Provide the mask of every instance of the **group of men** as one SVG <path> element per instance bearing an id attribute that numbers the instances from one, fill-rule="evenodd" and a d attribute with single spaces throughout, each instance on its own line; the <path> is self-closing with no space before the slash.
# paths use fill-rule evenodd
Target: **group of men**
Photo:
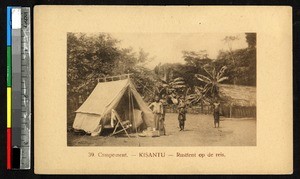
<path id="1" fill-rule="evenodd" d="M 154 125 L 155 123 L 153 130 L 156 131 L 156 130 L 164 132 L 163 133 L 163 135 L 166 135 L 166 131 L 164 123 L 165 117 L 165 109 L 163 103 L 159 97 L 160 96 L 155 96 L 155 101 L 149 105 L 149 108 L 153 111 L 154 117 Z M 178 119 L 180 131 L 183 131 L 185 126 L 186 116 L 187 111 L 186 109 L 186 105 L 183 98 L 179 98 L 178 107 Z M 219 127 L 220 115 L 220 103 L 216 101 L 213 104 L 214 128 Z"/>
<path id="2" fill-rule="evenodd" d="M 163 135 L 166 135 L 166 131 L 164 123 L 165 117 L 165 109 L 163 103 L 159 97 L 160 96 L 156 96 L 155 99 L 155 101 L 149 105 L 149 107 L 152 111 L 154 115 L 154 125 L 155 123 L 153 130 L 156 131 L 156 130 L 164 132 L 163 133 Z M 179 114 L 178 115 L 179 125 L 180 131 L 183 131 L 186 118 L 186 106 L 183 100 L 184 99 L 179 99 L 178 110 Z"/>

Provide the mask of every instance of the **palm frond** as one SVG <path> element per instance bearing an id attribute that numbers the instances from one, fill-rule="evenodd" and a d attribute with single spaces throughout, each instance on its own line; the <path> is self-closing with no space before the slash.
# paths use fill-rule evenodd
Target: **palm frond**
<path id="1" fill-rule="evenodd" d="M 199 94 L 203 92 L 203 88 L 198 86 L 195 86 L 195 91 L 198 95 Z"/>
<path id="2" fill-rule="evenodd" d="M 228 77 L 223 77 L 217 80 L 219 81 L 216 82 L 221 83 L 223 81 L 228 79 Z"/>
<path id="3" fill-rule="evenodd" d="M 216 77 L 216 72 L 215 68 L 213 68 L 212 73 L 212 78 L 215 79 Z"/>
<path id="4" fill-rule="evenodd" d="M 209 85 L 212 83 L 209 83 L 205 85 L 202 91 L 205 92 L 209 89 Z"/>
<path id="5" fill-rule="evenodd" d="M 218 73 L 217 78 L 218 79 L 222 77 L 225 72 L 225 70 L 228 68 L 225 66 L 223 66 Z"/>
<path id="6" fill-rule="evenodd" d="M 173 85 L 173 88 L 177 89 L 178 88 L 185 88 L 187 86 L 185 85 Z"/>
<path id="7" fill-rule="evenodd" d="M 207 77 L 203 75 L 199 74 L 195 74 L 195 77 L 199 80 L 206 83 L 211 83 L 211 79 L 210 79 Z"/>
<path id="8" fill-rule="evenodd" d="M 186 89 L 185 96 L 187 96 L 191 89 L 190 87 Z"/>
<path id="9" fill-rule="evenodd" d="M 179 81 L 184 81 L 184 78 L 180 77 L 177 78 L 176 79 L 175 77 L 174 82 Z"/>
<path id="10" fill-rule="evenodd" d="M 204 66 L 203 68 L 208 75 L 212 78 L 213 78 L 213 76 Z"/>
<path id="11" fill-rule="evenodd" d="M 186 83 L 183 81 L 176 81 L 171 84 L 175 85 L 184 85 Z"/>

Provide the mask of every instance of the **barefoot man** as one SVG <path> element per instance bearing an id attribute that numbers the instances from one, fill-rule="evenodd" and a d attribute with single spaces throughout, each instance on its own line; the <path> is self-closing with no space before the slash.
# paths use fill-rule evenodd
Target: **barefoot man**
<path id="1" fill-rule="evenodd" d="M 217 125 L 218 127 L 219 129 L 219 124 L 220 118 L 219 120 L 220 113 L 219 115 L 220 111 L 220 103 L 216 101 L 216 102 L 213 103 L 214 111 L 214 123 L 215 129 Z"/>
<path id="2" fill-rule="evenodd" d="M 186 118 L 186 105 L 183 99 L 184 98 L 180 98 L 180 101 L 178 106 L 178 110 L 179 114 L 178 115 L 178 119 L 179 123 L 180 131 L 183 131 L 184 129 Z"/>
<path id="3" fill-rule="evenodd" d="M 160 123 L 162 119 L 163 111 L 163 105 L 160 101 L 160 100 L 159 96 L 155 96 L 155 102 L 151 103 L 149 106 L 149 107 L 152 111 L 154 115 L 154 122 L 155 126 L 154 131 L 156 130 L 160 130 Z"/>

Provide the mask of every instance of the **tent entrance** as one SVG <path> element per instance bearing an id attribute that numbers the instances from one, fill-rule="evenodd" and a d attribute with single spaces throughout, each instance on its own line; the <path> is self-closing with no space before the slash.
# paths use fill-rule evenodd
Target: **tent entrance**
<path id="1" fill-rule="evenodd" d="M 144 125 L 143 120 L 142 111 L 133 93 L 131 92 L 130 87 L 127 87 L 126 92 L 125 90 L 124 94 L 119 101 L 114 109 L 118 114 L 120 117 L 122 121 L 130 121 L 132 125 L 132 126 L 129 130 L 129 132 L 138 132 L 145 128 L 145 123 Z"/>

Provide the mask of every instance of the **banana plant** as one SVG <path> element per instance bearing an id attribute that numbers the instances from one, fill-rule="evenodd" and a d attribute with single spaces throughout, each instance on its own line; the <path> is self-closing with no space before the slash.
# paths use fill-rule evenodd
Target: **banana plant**
<path id="1" fill-rule="evenodd" d="M 187 89 L 187 87 L 183 78 L 181 77 L 179 77 L 172 80 L 167 82 L 167 81 L 160 79 L 160 86 L 159 84 L 156 88 L 156 94 L 160 95 L 161 96 L 165 96 L 163 97 L 169 99 L 173 102 L 171 103 L 177 104 L 178 102 L 178 98 L 177 100 L 178 95 L 182 96 L 183 94 L 184 96 Z"/>
<path id="2" fill-rule="evenodd" d="M 203 95 L 207 97 L 209 96 L 210 97 L 214 98 L 219 96 L 219 84 L 224 81 L 228 79 L 228 77 L 224 76 L 225 70 L 228 68 L 225 66 L 223 66 L 217 73 L 215 68 L 214 66 L 210 72 L 207 68 L 207 66 L 206 66 L 202 68 L 204 69 L 204 71 L 209 75 L 205 76 L 201 74 L 195 74 L 195 77 L 200 81 L 204 82 L 205 84 L 205 85 L 202 90 Z"/>
<path id="3" fill-rule="evenodd" d="M 195 86 L 194 93 L 190 94 L 188 94 L 191 89 L 189 88 L 188 92 L 187 90 L 186 100 L 187 104 L 197 104 L 203 100 L 205 96 L 204 96 L 203 92 L 203 88 L 199 86 Z"/>

